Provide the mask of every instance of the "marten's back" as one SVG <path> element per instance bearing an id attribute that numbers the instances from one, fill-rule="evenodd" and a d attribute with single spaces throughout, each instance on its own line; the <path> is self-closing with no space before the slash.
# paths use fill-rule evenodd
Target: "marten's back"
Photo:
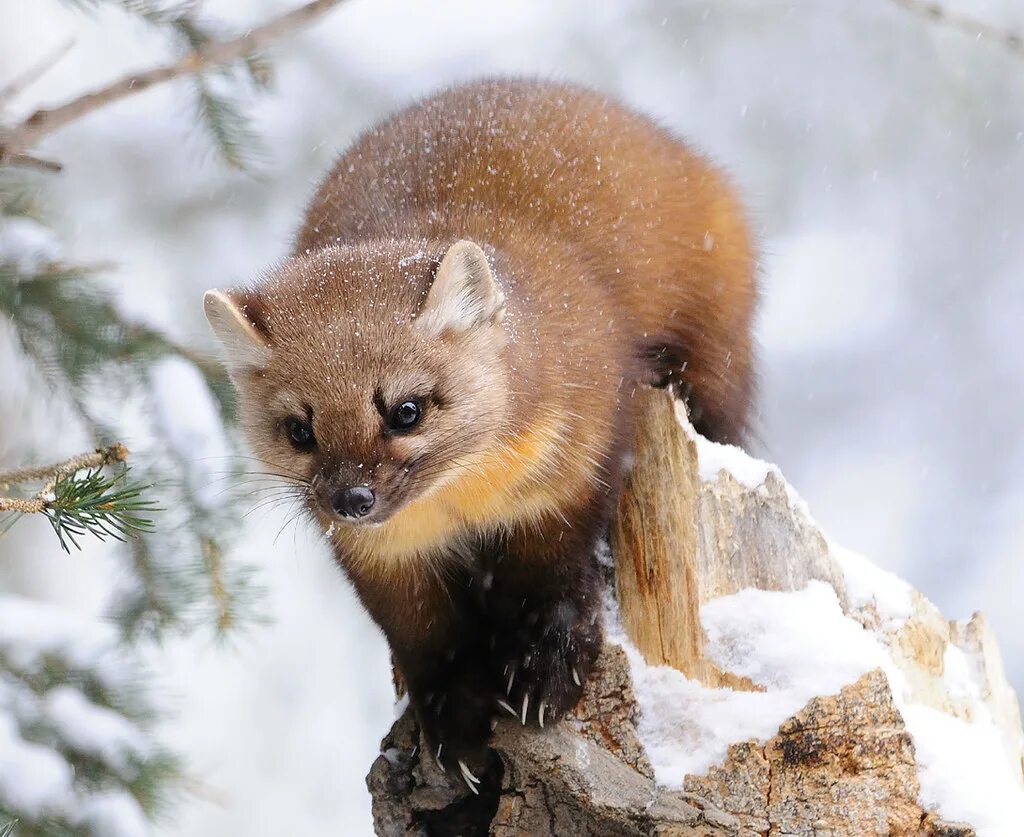
<path id="1" fill-rule="evenodd" d="M 680 384 L 694 395 L 697 426 L 713 438 L 736 441 L 744 429 L 751 386 L 749 331 L 755 297 L 752 254 L 744 218 L 728 184 L 707 162 L 662 128 L 595 92 L 573 86 L 531 81 L 491 80 L 451 89 L 413 105 L 363 135 L 340 159 L 315 196 L 296 244 L 297 253 L 332 244 L 394 239 L 442 241 L 470 238 L 499 250 L 542 253 L 540 270 L 527 271 L 528 294 L 580 295 L 581 308 L 594 305 L 580 284 L 593 282 L 610 292 L 634 356 L 643 358 L 649 378 L 670 379 L 682 372 Z M 558 242 L 550 252 L 542 242 Z"/>

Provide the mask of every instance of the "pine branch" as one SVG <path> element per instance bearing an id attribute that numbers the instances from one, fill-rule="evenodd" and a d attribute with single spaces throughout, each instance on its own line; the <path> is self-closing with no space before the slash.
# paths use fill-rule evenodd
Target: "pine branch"
<path id="1" fill-rule="evenodd" d="M 201 73 L 196 80 L 196 106 L 199 119 L 206 127 L 222 159 L 233 168 L 241 170 L 248 168 L 253 159 L 260 156 L 260 145 L 258 136 L 251 128 L 247 117 L 239 107 L 230 98 L 217 94 L 205 76 Z"/>
<path id="2" fill-rule="evenodd" d="M 80 548 L 77 538 L 89 534 L 101 540 L 111 537 L 122 542 L 134 534 L 152 530 L 152 520 L 139 514 L 159 510 L 154 502 L 142 498 L 142 493 L 152 486 L 138 485 L 127 481 L 129 468 L 106 477 L 99 468 L 83 473 L 79 473 L 59 479 L 53 488 L 52 499 L 47 498 L 43 513 L 48 519 L 65 551 L 70 552 L 69 543 L 76 548 Z"/>
<path id="3" fill-rule="evenodd" d="M 913 13 L 924 16 L 935 22 L 958 30 L 971 37 L 988 40 L 998 44 L 1019 57 L 1024 57 L 1024 37 L 1021 33 L 1001 28 L 974 17 L 951 10 L 940 3 L 929 0 L 891 0 L 897 5 Z"/>
<path id="4" fill-rule="evenodd" d="M 124 461 L 129 451 L 119 443 L 107 448 L 76 456 L 54 465 L 27 468 L 0 475 L 0 485 L 5 487 L 44 480 L 46 484 L 30 498 L 0 496 L 0 513 L 42 514 L 49 520 L 63 548 L 70 553 L 70 545 L 79 548 L 78 538 L 90 534 L 102 540 L 109 537 L 124 541 L 130 535 L 151 530 L 151 521 L 139 513 L 158 510 L 153 502 L 141 498 L 147 487 L 128 482 L 128 467 L 109 477 L 103 474 L 102 467 Z"/>
<path id="5" fill-rule="evenodd" d="M 289 31 L 313 21 L 339 4 L 342 0 L 314 0 L 253 28 L 237 38 L 220 41 L 211 41 L 175 62 L 143 72 L 130 74 L 98 90 L 85 94 L 53 108 L 38 110 L 21 123 L 8 131 L 0 143 L 0 162 L 5 162 L 15 155 L 24 152 L 43 137 L 54 132 L 99 108 L 171 80 L 201 72 L 254 54 Z"/>
<path id="6" fill-rule="evenodd" d="M 65 766 L 71 793 L 51 796 L 48 804 L 40 807 L 13 794 L 0 799 L 0 824 L 18 820 L 16 834 L 32 837 L 110 833 L 110 820 L 89 822 L 83 815 L 90 801 L 119 799 L 118 810 L 135 808 L 138 815 L 158 819 L 183 786 L 183 765 L 157 739 L 156 726 L 162 717 L 152 673 L 139 654 L 121 641 L 110 627 L 100 621 L 78 619 L 56 607 L 10 595 L 0 595 L 0 619 L 10 630 L 0 637 L 0 685 L 6 700 L 0 714 L 6 729 L 36 752 L 48 751 L 48 762 Z M 10 778 L 18 779 L 25 766 L 16 747 L 14 753 L 2 752 Z"/>
<path id="7" fill-rule="evenodd" d="M 7 314 L 14 326 L 23 350 L 44 370 L 60 369 L 69 384 L 76 385 L 87 372 L 111 361 L 120 362 L 174 355 L 184 358 L 201 372 L 218 401 L 222 414 L 230 418 L 233 413 L 229 381 L 222 366 L 202 353 L 180 343 L 157 329 L 125 318 L 110 297 L 84 277 L 88 273 L 103 269 L 104 265 L 70 265 L 54 262 L 37 266 L 27 278 L 12 266 L 0 263 L 0 312 Z"/>

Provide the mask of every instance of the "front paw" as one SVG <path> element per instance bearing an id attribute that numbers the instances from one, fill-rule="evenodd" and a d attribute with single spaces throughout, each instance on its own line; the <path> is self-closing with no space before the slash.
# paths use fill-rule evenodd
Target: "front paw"
<path id="1" fill-rule="evenodd" d="M 505 698 L 500 705 L 522 723 L 535 722 L 541 727 L 560 718 L 578 702 L 601 647 L 601 632 L 595 614 L 581 613 L 576 605 L 569 601 L 562 601 L 547 609 L 523 608 L 521 616 L 508 644 L 497 658 L 503 665 L 500 675 Z"/>
<path id="2" fill-rule="evenodd" d="M 439 678 L 429 687 L 411 691 L 411 698 L 429 756 L 451 777 L 465 784 L 470 791 L 477 793 L 491 760 L 487 744 L 496 721 L 497 708 L 490 684 L 474 674 L 463 672 L 461 676 L 454 673 Z"/>

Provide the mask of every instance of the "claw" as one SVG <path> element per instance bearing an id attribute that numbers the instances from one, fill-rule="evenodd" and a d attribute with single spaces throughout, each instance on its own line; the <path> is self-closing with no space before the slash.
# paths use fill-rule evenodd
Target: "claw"
<path id="1" fill-rule="evenodd" d="M 538 717 L 540 727 L 544 729 L 544 718 L 546 706 L 545 701 L 541 700 L 539 704 Z"/>
<path id="2" fill-rule="evenodd" d="M 459 768 L 462 772 L 462 774 L 466 781 L 472 785 L 480 785 L 480 780 L 473 776 L 473 771 L 470 769 L 468 764 L 460 758 L 459 761 Z"/>
<path id="3" fill-rule="evenodd" d="M 498 724 L 498 719 L 496 718 L 492 718 L 490 722 L 490 728 L 492 732 L 495 730 Z"/>
<path id="4" fill-rule="evenodd" d="M 497 704 L 502 708 L 509 712 L 513 717 L 518 717 L 518 714 L 512 706 L 507 702 L 501 699 L 497 699 Z"/>
<path id="5" fill-rule="evenodd" d="M 506 694 L 510 695 L 514 681 L 515 676 L 516 672 L 516 668 L 512 666 L 509 672 L 507 684 L 506 689 Z"/>
<path id="6" fill-rule="evenodd" d="M 529 695 L 524 695 L 521 713 L 521 724 L 525 727 L 526 722 L 528 707 Z"/>
<path id="7" fill-rule="evenodd" d="M 572 676 L 574 683 L 578 686 L 582 686 L 580 678 L 577 671 L 575 667 L 572 667 Z"/>
<path id="8" fill-rule="evenodd" d="M 435 756 L 435 760 L 440 769 L 445 770 L 444 766 L 441 760 L 441 755 L 443 747 L 443 743 L 438 745 L 438 747 Z"/>
<path id="9" fill-rule="evenodd" d="M 474 794 L 478 794 L 479 792 L 476 786 L 480 783 L 480 780 L 473 774 L 464 761 L 460 760 L 458 762 L 461 773 L 468 787 Z"/>

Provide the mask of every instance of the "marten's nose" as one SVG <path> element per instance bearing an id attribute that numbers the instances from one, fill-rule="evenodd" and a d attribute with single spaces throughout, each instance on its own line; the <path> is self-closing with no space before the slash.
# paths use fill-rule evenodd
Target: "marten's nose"
<path id="1" fill-rule="evenodd" d="M 355 486 L 339 490 L 334 496 L 332 504 L 335 510 L 343 516 L 356 518 L 367 515 L 373 507 L 375 500 L 374 492 L 365 486 Z"/>

